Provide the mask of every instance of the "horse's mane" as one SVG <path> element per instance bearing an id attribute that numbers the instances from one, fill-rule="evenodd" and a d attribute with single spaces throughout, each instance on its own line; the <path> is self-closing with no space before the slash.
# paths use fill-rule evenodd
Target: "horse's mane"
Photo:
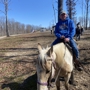
<path id="1" fill-rule="evenodd" d="M 44 68 L 45 69 L 43 65 L 44 65 L 45 61 L 46 54 L 47 52 L 50 48 L 51 47 L 45 47 L 47 48 L 42 48 L 42 51 L 41 49 L 39 56 L 38 57 L 39 61 L 38 59 L 38 64 Z"/>

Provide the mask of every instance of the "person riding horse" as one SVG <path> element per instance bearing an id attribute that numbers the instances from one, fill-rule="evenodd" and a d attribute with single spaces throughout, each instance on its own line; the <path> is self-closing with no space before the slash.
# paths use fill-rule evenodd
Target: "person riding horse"
<path id="1" fill-rule="evenodd" d="M 82 69 L 79 64 L 80 63 L 78 63 L 80 59 L 79 58 L 79 51 L 77 47 L 76 43 L 73 38 L 76 32 L 75 31 L 75 27 L 74 22 L 70 19 L 65 11 L 61 11 L 60 17 L 59 21 L 56 25 L 54 33 L 57 38 L 52 44 L 53 45 L 54 45 L 63 41 L 66 43 L 69 43 L 70 47 L 71 46 L 74 53 L 76 57 L 76 62 L 75 62 L 78 67 L 79 68 L 77 68 L 80 72 Z"/>
<path id="2" fill-rule="evenodd" d="M 76 33 L 76 40 L 80 40 L 81 30 L 80 21 L 78 24 L 77 22 Z"/>

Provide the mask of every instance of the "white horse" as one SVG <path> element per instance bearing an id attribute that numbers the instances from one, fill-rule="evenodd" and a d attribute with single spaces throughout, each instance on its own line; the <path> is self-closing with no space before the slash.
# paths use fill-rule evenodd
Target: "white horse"
<path id="1" fill-rule="evenodd" d="M 73 56 L 72 54 L 65 45 L 64 43 L 61 43 L 57 44 L 53 46 L 45 48 L 42 48 L 40 44 L 38 44 L 38 49 L 39 53 L 37 61 L 37 90 L 49 90 L 49 87 L 48 87 L 50 83 L 50 80 L 53 78 L 55 78 L 55 82 L 57 89 L 58 90 L 60 90 L 60 83 L 59 79 L 60 77 L 64 77 L 65 81 L 65 86 L 66 90 L 69 90 L 68 83 L 71 76 L 71 74 L 73 70 Z"/>

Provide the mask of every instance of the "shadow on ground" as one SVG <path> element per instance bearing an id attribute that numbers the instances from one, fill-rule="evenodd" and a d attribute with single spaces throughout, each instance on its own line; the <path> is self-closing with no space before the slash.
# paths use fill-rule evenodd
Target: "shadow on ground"
<path id="1" fill-rule="evenodd" d="M 7 83 L 8 84 L 3 83 L 1 86 L 1 89 L 8 88 L 10 88 L 10 90 L 37 90 L 37 74 L 35 72 L 35 74 L 31 76 L 24 80 L 24 82 L 20 84 L 20 83 L 15 82 Z"/>

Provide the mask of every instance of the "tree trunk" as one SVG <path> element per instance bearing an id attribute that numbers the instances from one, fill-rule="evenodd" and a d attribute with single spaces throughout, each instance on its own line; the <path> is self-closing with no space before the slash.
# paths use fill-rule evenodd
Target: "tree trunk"
<path id="1" fill-rule="evenodd" d="M 61 12 L 63 9 L 63 0 L 58 0 L 58 22 L 60 18 L 61 17 L 59 17 Z"/>
<path id="2" fill-rule="evenodd" d="M 7 16 L 6 14 L 6 34 L 8 38 L 9 36 L 8 27 Z"/>
<path id="3" fill-rule="evenodd" d="M 86 29 L 87 31 L 88 19 L 88 3 L 87 1 L 86 12 Z"/>
<path id="4" fill-rule="evenodd" d="M 5 9 L 6 21 L 6 33 L 7 37 L 9 37 L 8 26 L 7 14 L 8 10 L 8 0 L 6 0 L 5 3 Z"/>

